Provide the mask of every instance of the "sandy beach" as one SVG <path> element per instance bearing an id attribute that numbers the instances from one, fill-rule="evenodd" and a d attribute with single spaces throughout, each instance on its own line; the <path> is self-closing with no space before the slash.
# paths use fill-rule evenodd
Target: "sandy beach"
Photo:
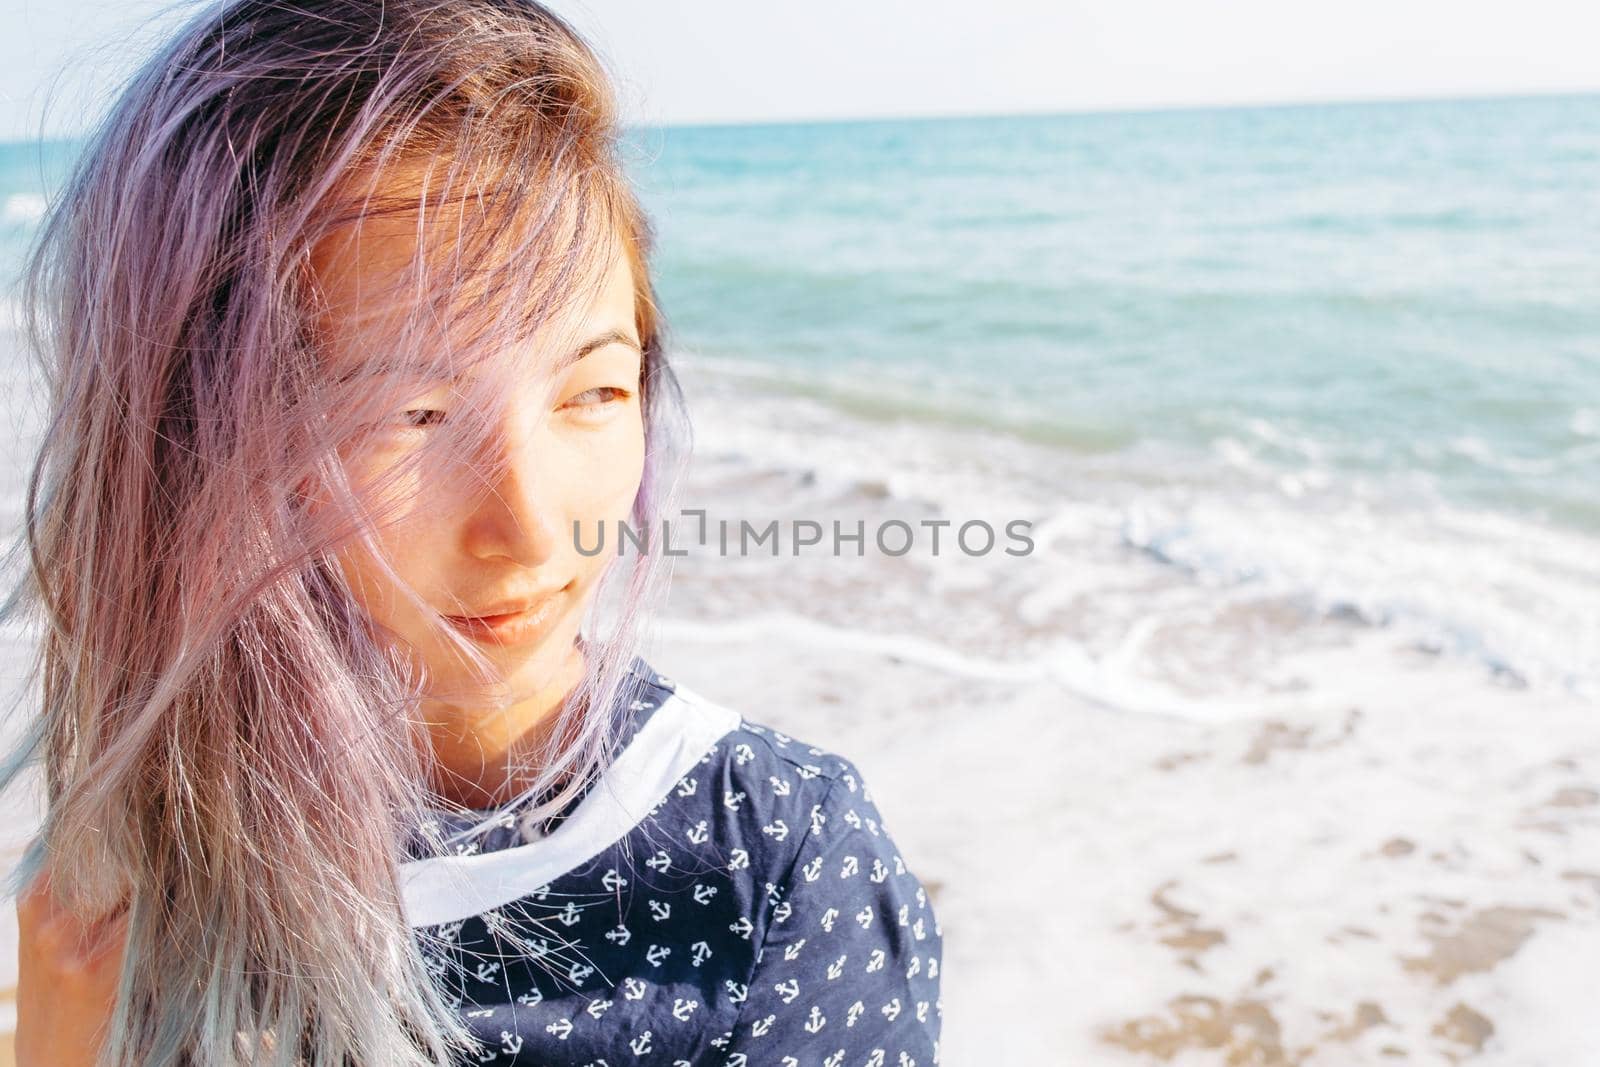
<path id="1" fill-rule="evenodd" d="M 907 861 L 929 887 L 944 934 L 944 1064 L 1060 1064 L 1327 1067 L 1383 1063 L 1572 1067 L 1596 1062 L 1600 1021 L 1586 1002 L 1600 974 L 1600 764 L 1591 707 L 1541 702 L 1508 691 L 1502 708 L 1474 710 L 1482 681 L 1457 665 L 1393 649 L 1407 680 L 1334 705 L 1288 691 L 1252 717 L 1212 724 L 1120 712 L 1048 683 L 997 683 L 898 647 L 891 651 L 824 628 L 775 620 L 764 626 L 664 621 L 650 655 L 659 670 L 754 719 L 857 760 Z M 1334 652 L 1322 666 L 1330 672 L 1358 671 L 1360 663 Z M 8 985 L 14 971 L 14 941 L 7 939 Z"/>
<path id="2" fill-rule="evenodd" d="M 944 1063 L 1348 1066 L 1367 1063 L 1569 1065 L 1596 1063 L 1600 1022 L 1585 1002 L 1600 973 L 1600 807 L 1592 708 L 1544 704 L 1510 695 L 1498 713 L 1469 712 L 1479 680 L 1422 657 L 1406 665 L 1409 684 L 1333 705 L 1288 693 L 1251 717 L 1216 725 L 1121 713 L 1051 685 L 1003 685 L 802 628 L 747 632 L 677 626 L 657 658 L 696 688 L 803 738 L 857 758 L 909 863 L 928 881 L 946 935 Z M 1328 671 L 1361 667 L 1330 654 Z"/>

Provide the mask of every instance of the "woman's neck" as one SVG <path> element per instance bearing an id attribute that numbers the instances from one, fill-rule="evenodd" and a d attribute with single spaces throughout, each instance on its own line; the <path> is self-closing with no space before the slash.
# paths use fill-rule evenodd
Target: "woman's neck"
<path id="1" fill-rule="evenodd" d="M 448 803 L 469 808 L 485 809 L 499 806 L 527 788 L 542 769 L 539 758 L 550 742 L 567 699 L 581 681 L 586 667 L 581 650 L 577 645 L 549 682 L 524 700 L 483 715 L 467 715 L 463 709 L 448 708 L 445 722 L 429 721 L 428 728 L 435 758 L 431 786 L 436 796 Z"/>

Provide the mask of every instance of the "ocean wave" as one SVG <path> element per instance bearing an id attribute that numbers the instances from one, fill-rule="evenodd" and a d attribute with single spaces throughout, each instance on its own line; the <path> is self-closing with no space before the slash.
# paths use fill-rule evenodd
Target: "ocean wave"
<path id="1" fill-rule="evenodd" d="M 1401 638 L 1415 651 L 1478 665 L 1492 685 L 1600 693 L 1600 612 L 1600 548 L 1594 536 L 1521 516 L 1451 504 L 1414 471 L 1351 471 L 1307 459 L 1326 456 L 1326 446 L 1288 424 L 1245 419 L 1240 433 L 1213 439 L 1211 452 L 1150 441 L 1112 454 L 1086 455 L 980 429 L 864 420 L 823 404 L 740 384 L 697 417 L 697 439 L 751 469 L 808 470 L 814 475 L 804 500 L 866 513 L 877 503 L 919 502 L 930 513 L 963 518 L 986 510 L 1030 517 L 1038 549 L 1030 558 L 986 567 L 982 561 L 949 560 L 934 576 L 948 588 L 986 592 L 1001 646 L 1012 626 L 1018 653 L 1077 636 L 1106 656 L 1118 639 L 1133 642 L 1123 655 L 1154 657 L 1139 667 L 1223 692 L 1231 682 L 1211 670 L 1237 654 L 1261 660 L 1239 669 L 1261 681 L 1294 656 L 1293 648 L 1341 638 L 1353 626 Z M 900 605 L 862 605 L 864 620 Z M 738 498 L 746 481 L 729 481 L 727 494 Z"/>
<path id="2" fill-rule="evenodd" d="M 42 194 L 32 193 L 10 193 L 0 203 L 0 224 L 11 226 L 34 225 L 44 217 L 48 206 L 46 198 Z"/>

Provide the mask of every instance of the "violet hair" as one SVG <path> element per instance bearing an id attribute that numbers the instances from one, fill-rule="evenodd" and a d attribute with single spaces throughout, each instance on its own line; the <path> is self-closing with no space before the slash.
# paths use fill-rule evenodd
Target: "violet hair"
<path id="1" fill-rule="evenodd" d="M 0 789 L 37 764 L 45 781 L 46 819 L 6 886 L 13 896 L 49 861 L 59 896 L 87 919 L 129 901 L 128 948 L 102 1064 L 439 1065 L 474 1043 L 403 911 L 397 867 L 413 848 L 461 847 L 430 830 L 432 758 L 415 710 L 429 679 L 365 613 L 333 559 L 353 544 L 383 559 L 377 535 L 409 488 L 480 453 L 512 380 L 524 381 L 571 341 L 540 330 L 594 287 L 602 266 L 625 253 L 634 269 L 646 461 L 630 521 L 654 530 L 674 498 L 690 435 L 649 273 L 654 231 L 627 180 L 614 89 L 598 56 L 567 23 L 533 0 L 236 0 L 202 9 L 126 86 L 45 217 L 23 294 L 50 412 L 24 504 L 25 573 L 4 614 L 38 623 L 37 698 L 0 770 Z M 656 551 L 613 560 L 585 621 L 586 671 L 541 750 L 527 755 L 530 785 L 507 800 L 534 819 L 562 810 L 611 761 L 636 678 L 629 670 L 666 586 L 666 560 Z M 325 312 L 311 265 L 316 250 L 379 218 L 415 230 L 417 252 L 381 294 L 396 311 L 382 343 L 332 362 L 318 336 Z M 356 476 L 373 428 L 427 381 L 457 380 L 462 414 L 404 461 Z M 492 666 L 435 614 L 438 626 L 489 685 Z"/>

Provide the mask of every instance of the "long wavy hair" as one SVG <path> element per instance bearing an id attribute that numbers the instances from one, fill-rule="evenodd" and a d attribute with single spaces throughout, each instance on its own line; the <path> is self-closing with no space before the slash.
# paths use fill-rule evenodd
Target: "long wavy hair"
<path id="1" fill-rule="evenodd" d="M 418 708 L 430 681 L 364 609 L 333 558 L 353 543 L 384 559 L 378 534 L 423 478 L 432 493 L 481 489 L 460 471 L 496 476 L 485 442 L 511 390 L 570 342 L 543 329 L 597 287 L 601 266 L 625 252 L 634 270 L 647 460 L 630 521 L 652 530 L 672 501 L 690 438 L 650 278 L 653 229 L 626 176 L 626 140 L 606 68 L 573 28 L 534 0 L 235 0 L 205 7 L 132 77 L 44 218 L 23 287 L 27 339 L 41 370 L 50 412 L 26 492 L 23 532 L 11 550 L 22 565 L 4 615 L 40 627 L 19 739 L 0 767 L 0 790 L 41 766 L 46 817 L 6 886 L 13 896 L 49 862 L 59 896 L 86 919 L 128 908 L 128 945 L 102 1064 L 440 1064 L 477 1047 L 405 916 L 398 869 L 420 834 L 425 850 L 459 849 L 515 806 L 533 820 L 564 810 L 612 759 L 637 673 L 629 670 L 666 584 L 665 560 L 655 551 L 610 560 L 583 627 L 586 670 L 540 750 L 524 756 L 531 784 L 452 839 L 435 832 L 434 762 Z M 312 253 L 374 219 L 415 231 L 415 253 L 374 296 L 392 309 L 382 342 L 330 357 Z M 414 453 L 366 477 L 352 461 L 421 382 L 453 382 L 460 412 Z M 434 612 L 430 618 L 489 685 L 493 666 Z"/>

